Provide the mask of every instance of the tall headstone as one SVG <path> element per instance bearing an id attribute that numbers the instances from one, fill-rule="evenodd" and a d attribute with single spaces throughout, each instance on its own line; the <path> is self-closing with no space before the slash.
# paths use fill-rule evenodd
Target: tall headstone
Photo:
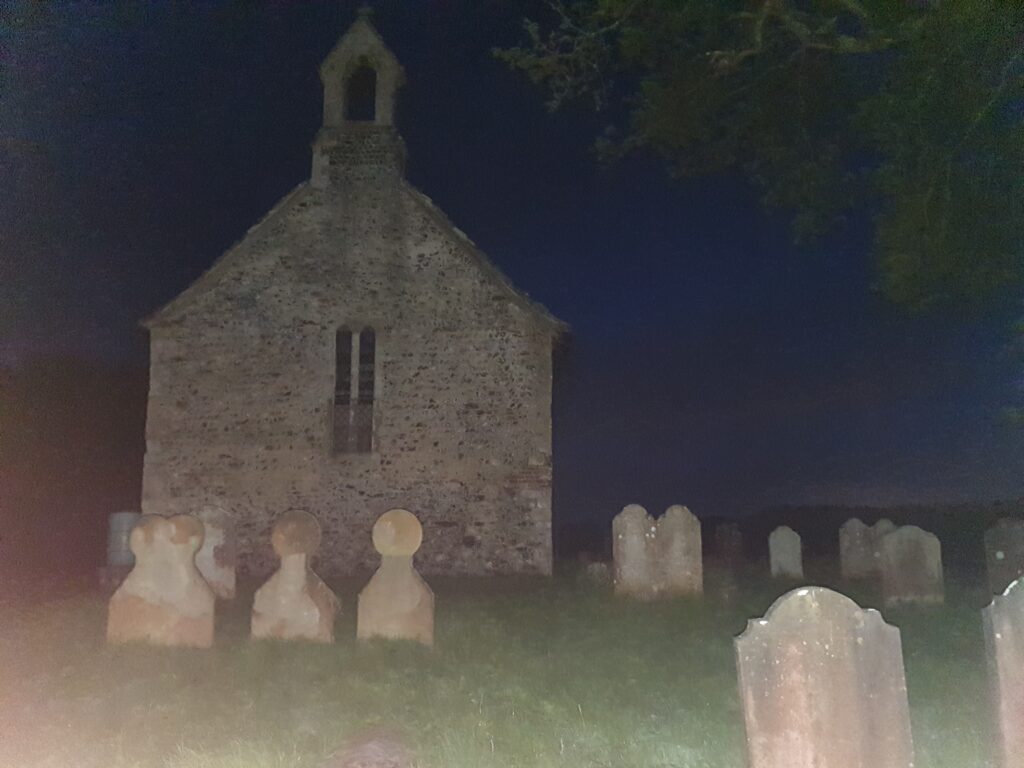
<path id="1" fill-rule="evenodd" d="M 737 523 L 721 523 L 716 527 L 714 532 L 716 553 L 720 562 L 729 567 L 737 567 L 743 563 L 743 541 L 741 529 Z"/>
<path id="2" fill-rule="evenodd" d="M 212 645 L 214 633 L 214 595 L 195 566 L 194 558 L 203 540 L 203 524 L 196 518 L 185 515 L 168 518 L 146 514 L 133 526 L 128 542 L 135 559 L 134 567 L 111 598 L 108 607 L 107 640 L 112 643 L 139 641 L 156 645 L 206 647 Z"/>
<path id="3" fill-rule="evenodd" d="M 615 594 L 646 600 L 656 598 L 658 590 L 658 580 L 654 539 L 657 530 L 654 521 L 641 505 L 632 504 L 625 507 L 612 521 L 612 536 L 614 588 Z"/>
<path id="4" fill-rule="evenodd" d="M 361 639 L 380 638 L 413 640 L 432 647 L 434 640 L 434 594 L 414 568 L 413 556 L 422 543 L 422 527 L 415 515 L 405 509 L 393 509 L 383 514 L 374 525 L 372 535 L 374 547 L 381 555 L 381 565 L 359 595 L 357 614 L 357 637 Z"/>
<path id="5" fill-rule="evenodd" d="M 986 531 L 984 538 L 989 587 L 993 594 L 1000 594 L 1011 583 L 1024 575 L 1024 519 L 1000 519 L 993 527 Z"/>
<path id="6" fill-rule="evenodd" d="M 1000 768 L 1024 768 L 1024 580 L 1016 580 L 983 611 L 986 642 L 989 659 L 994 708 L 999 728 L 999 742 Z"/>
<path id="7" fill-rule="evenodd" d="M 203 544 L 196 556 L 196 566 L 219 599 L 233 599 L 235 595 L 237 551 L 233 521 L 228 513 L 220 507 L 210 506 L 202 509 L 196 516 L 204 523 L 205 533 Z"/>
<path id="8" fill-rule="evenodd" d="M 750 621 L 744 633 L 735 640 L 740 696 L 745 719 L 749 768 L 912 768 L 914 757 L 899 630 L 885 623 L 875 610 L 863 610 L 845 596 L 824 588 L 815 587 L 793 590 L 776 601 L 763 619 Z"/>
<path id="9" fill-rule="evenodd" d="M 941 604 L 944 600 L 944 586 L 940 542 L 936 536 L 916 526 L 903 526 L 882 536 L 880 551 L 880 562 L 882 595 L 886 606 L 905 604 Z"/>
<path id="10" fill-rule="evenodd" d="M 700 522 L 686 506 L 674 505 L 669 507 L 655 525 L 655 550 L 660 572 L 659 592 L 665 596 L 700 595 L 703 591 L 703 576 L 701 530 Z"/>
<path id="11" fill-rule="evenodd" d="M 271 537 L 272 546 L 280 561 L 279 569 L 256 592 L 252 609 L 251 630 L 252 637 L 288 640 L 300 639 L 329 643 L 334 641 L 334 621 L 341 604 L 338 598 L 312 570 L 310 560 L 320 546 L 321 531 L 318 521 L 309 512 L 292 510 L 283 514 L 276 522 Z"/>
<path id="12" fill-rule="evenodd" d="M 772 531 L 769 537 L 769 554 L 771 575 L 776 578 L 788 578 L 803 579 L 802 550 L 802 544 L 800 536 L 792 529 L 786 526 L 781 526 Z"/>

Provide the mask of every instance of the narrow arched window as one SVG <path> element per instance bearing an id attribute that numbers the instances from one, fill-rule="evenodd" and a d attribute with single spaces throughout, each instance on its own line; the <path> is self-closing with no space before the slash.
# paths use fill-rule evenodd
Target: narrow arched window
<path id="1" fill-rule="evenodd" d="M 335 381 L 333 401 L 332 450 L 336 453 L 367 453 L 372 451 L 374 446 L 374 413 L 376 394 L 376 363 L 377 349 L 375 332 L 371 327 L 355 333 L 345 328 L 337 330 L 335 338 Z"/>
<path id="2" fill-rule="evenodd" d="M 376 92 L 377 78 L 376 71 L 368 65 L 362 65 L 353 72 L 345 84 L 345 98 L 344 119 L 348 121 L 360 121 L 373 122 L 376 118 Z"/>

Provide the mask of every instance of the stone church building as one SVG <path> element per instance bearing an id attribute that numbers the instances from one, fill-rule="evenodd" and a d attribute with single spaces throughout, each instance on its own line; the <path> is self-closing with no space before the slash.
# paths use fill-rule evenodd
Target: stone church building
<path id="1" fill-rule="evenodd" d="M 146 321 L 152 341 L 142 511 L 166 515 L 221 507 L 236 521 L 241 570 L 263 574 L 274 565 L 268 537 L 273 520 L 286 509 L 308 509 L 324 526 L 319 568 L 329 573 L 347 573 L 377 564 L 369 534 L 377 516 L 395 506 L 410 508 L 424 523 L 424 543 L 416 562 L 425 573 L 550 573 L 552 565 L 551 502 L 552 456 L 551 414 L 553 346 L 565 326 L 522 293 L 423 195 L 404 179 L 405 146 L 394 126 L 396 94 L 403 81 L 403 69 L 363 14 L 338 43 L 320 68 L 324 92 L 323 125 L 313 143 L 312 178 L 292 191 L 188 289 Z"/>

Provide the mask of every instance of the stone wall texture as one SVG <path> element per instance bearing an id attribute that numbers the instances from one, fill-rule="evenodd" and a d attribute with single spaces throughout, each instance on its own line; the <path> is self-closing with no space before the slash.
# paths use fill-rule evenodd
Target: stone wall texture
<path id="1" fill-rule="evenodd" d="M 241 571 L 268 574 L 275 564 L 269 537 L 273 520 L 286 509 L 304 509 L 318 518 L 324 530 L 319 569 L 329 575 L 371 569 L 378 561 L 369 536 L 375 519 L 398 506 L 412 510 L 424 526 L 424 542 L 416 566 L 427 574 L 551 573 L 551 415 L 552 347 L 563 326 L 513 287 L 465 236 L 403 178 L 404 145 L 393 127 L 370 122 L 323 128 L 314 146 L 313 179 L 292 192 L 195 284 L 151 319 L 151 370 L 143 492 L 143 511 L 168 516 L 213 505 L 226 509 L 236 521 Z M 355 332 L 372 327 L 376 337 L 373 451 L 361 454 L 332 452 L 335 334 L 343 326 Z"/>

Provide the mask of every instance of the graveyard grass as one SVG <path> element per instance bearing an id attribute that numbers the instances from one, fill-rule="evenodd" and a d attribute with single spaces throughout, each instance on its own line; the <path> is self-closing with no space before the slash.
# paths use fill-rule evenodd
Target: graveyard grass
<path id="1" fill-rule="evenodd" d="M 789 587 L 761 577 L 741 582 L 738 596 L 726 605 L 716 599 L 716 575 L 711 571 L 706 599 L 642 604 L 615 599 L 606 590 L 568 576 L 552 581 L 432 582 L 437 594 L 437 648 L 432 651 L 407 643 L 356 643 L 354 623 L 355 585 L 340 585 L 343 607 L 334 646 L 247 640 L 249 594 L 219 609 L 217 645 L 208 651 L 104 645 L 105 600 L 96 593 L 15 609 L 5 606 L 0 646 L 0 766 L 214 768 L 291 768 L 317 766 L 346 740 L 366 735 L 399 739 L 414 750 L 423 768 L 590 766 L 598 768 L 741 768 L 746 762 L 732 639 Z M 883 612 L 902 630 L 918 768 L 986 768 L 993 765 L 981 618 L 984 590 L 949 584 L 946 607 Z M 876 594 L 850 593 L 862 605 L 876 605 Z"/>

